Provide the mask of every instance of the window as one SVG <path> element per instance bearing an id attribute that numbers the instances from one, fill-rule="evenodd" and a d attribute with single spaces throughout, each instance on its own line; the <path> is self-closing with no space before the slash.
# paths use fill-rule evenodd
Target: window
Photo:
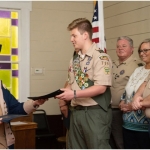
<path id="1" fill-rule="evenodd" d="M 0 55 L 0 80 L 2 80 L 2 81 L 14 96 L 18 99 L 18 64 L 19 66 L 18 57 L 18 12 L 14 11 L 6 10 L 0 10 L 0 27 L 1 25 L 0 32 L 0 44 L 1 48 Z"/>
<path id="2" fill-rule="evenodd" d="M 19 101 L 22 102 L 26 101 L 28 96 L 29 96 L 30 84 L 29 76 L 30 64 L 29 66 L 30 60 L 30 54 L 29 56 L 30 50 L 30 16 L 31 6 L 32 2 L 21 1 L 3 2 L 0 2 L 0 23 L 1 27 L 0 32 L 0 44 L 2 45 L 0 55 L 0 78 L 13 95 L 18 99 L 19 97 Z"/>

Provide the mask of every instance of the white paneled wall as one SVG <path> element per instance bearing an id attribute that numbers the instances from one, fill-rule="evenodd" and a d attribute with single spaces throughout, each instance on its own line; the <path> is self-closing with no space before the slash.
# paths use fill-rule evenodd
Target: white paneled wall
<path id="1" fill-rule="evenodd" d="M 134 42 L 134 55 L 138 57 L 137 48 L 141 41 L 147 38 L 150 38 L 150 10 L 149 12 L 150 6 L 150 1 L 104 1 L 104 20 L 105 30 L 106 40 L 107 50 L 108 54 L 113 58 L 111 59 L 117 59 L 116 52 L 115 53 L 116 47 L 116 43 L 117 37 L 122 36 L 128 36 L 132 38 Z"/>
<path id="2" fill-rule="evenodd" d="M 35 96 L 45 94 L 47 94 L 64 86 L 65 81 L 67 77 L 67 73 L 68 65 L 73 53 L 74 49 L 70 41 L 70 35 L 67 29 L 68 24 L 72 22 L 76 18 L 84 17 L 92 21 L 93 11 L 93 1 L 53 1 L 32 1 L 31 22 L 31 34 L 30 32 L 31 40 L 30 65 L 31 69 L 30 78 L 30 96 Z M 40 107 L 44 108 L 49 115 L 56 114 L 61 114 L 58 105 L 58 100 L 51 98 L 45 104 Z M 42 68 L 44 73 L 40 74 L 35 74 L 34 72 L 35 68 Z"/>

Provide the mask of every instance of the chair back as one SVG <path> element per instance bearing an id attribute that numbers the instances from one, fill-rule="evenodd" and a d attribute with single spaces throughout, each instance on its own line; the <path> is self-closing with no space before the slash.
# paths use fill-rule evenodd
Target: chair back
<path id="1" fill-rule="evenodd" d="M 49 134 L 51 132 L 50 129 L 47 118 L 45 110 L 41 109 L 37 109 L 34 113 L 33 111 L 33 122 L 36 122 L 37 124 L 36 135 L 47 134 Z"/>

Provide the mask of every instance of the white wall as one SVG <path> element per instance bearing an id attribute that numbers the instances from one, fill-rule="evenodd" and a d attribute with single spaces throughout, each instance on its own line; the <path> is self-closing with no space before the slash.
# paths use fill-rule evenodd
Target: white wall
<path id="1" fill-rule="evenodd" d="M 139 44 L 145 39 L 150 37 L 150 1 L 104 1 L 104 20 L 105 30 L 106 40 L 107 50 L 108 54 L 113 58 L 111 59 L 115 59 L 117 58 L 115 50 L 116 46 L 116 41 L 117 37 L 122 36 L 128 36 L 133 39 L 134 43 L 134 55 L 138 57 L 137 49 Z"/>

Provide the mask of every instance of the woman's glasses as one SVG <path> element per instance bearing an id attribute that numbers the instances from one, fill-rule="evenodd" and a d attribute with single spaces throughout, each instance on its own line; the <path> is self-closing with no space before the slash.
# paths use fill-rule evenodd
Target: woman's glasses
<path id="1" fill-rule="evenodd" d="M 145 55 L 150 49 L 144 49 L 142 50 L 138 50 L 139 55 L 142 51 Z"/>

